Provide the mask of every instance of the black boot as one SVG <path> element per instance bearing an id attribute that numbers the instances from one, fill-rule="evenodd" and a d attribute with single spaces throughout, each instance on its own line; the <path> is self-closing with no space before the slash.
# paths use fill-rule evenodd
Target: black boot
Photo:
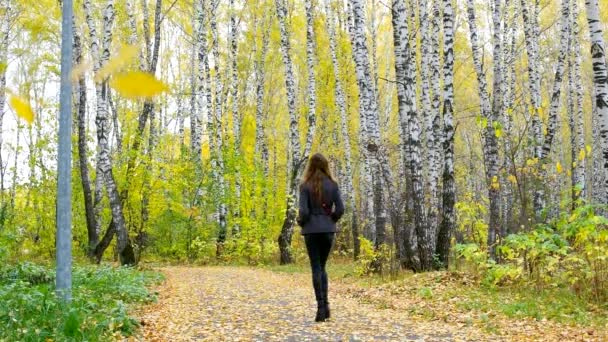
<path id="1" fill-rule="evenodd" d="M 323 303 L 325 310 L 326 315 L 326 319 L 330 319 L 330 309 L 328 299 L 328 279 L 326 271 L 324 270 L 322 275 L 321 288 L 321 294 L 323 298 Z"/>
<path id="2" fill-rule="evenodd" d="M 323 322 L 326 320 L 327 316 L 326 307 L 324 303 L 319 303 L 315 319 L 315 322 Z"/>

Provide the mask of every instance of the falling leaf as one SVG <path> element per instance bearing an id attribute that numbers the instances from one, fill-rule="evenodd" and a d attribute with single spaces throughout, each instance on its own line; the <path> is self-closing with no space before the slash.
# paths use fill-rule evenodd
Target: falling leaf
<path id="1" fill-rule="evenodd" d="M 138 71 L 134 71 L 114 76 L 110 84 L 119 94 L 127 98 L 135 99 L 140 98 L 150 98 L 158 95 L 168 90 L 168 86 L 163 82 L 158 80 L 152 75 L 148 73 Z"/>
<path id="2" fill-rule="evenodd" d="M 83 62 L 73 67 L 71 74 L 71 81 L 76 82 L 85 75 L 86 72 L 90 69 L 91 65 L 91 63 L 87 62 Z"/>
<path id="3" fill-rule="evenodd" d="M 585 149 L 581 149 L 579 153 L 578 159 L 583 162 L 586 157 L 586 153 Z"/>
<path id="4" fill-rule="evenodd" d="M 591 154 L 592 150 L 591 146 L 590 145 L 586 145 L 586 151 L 588 155 Z"/>
<path id="5" fill-rule="evenodd" d="M 35 114 L 28 102 L 17 96 L 13 95 L 10 98 L 9 103 L 11 107 L 17 115 L 31 124 L 34 120 Z"/>
<path id="6" fill-rule="evenodd" d="M 100 82 L 102 81 L 111 75 L 119 71 L 130 63 L 132 59 L 136 57 L 138 53 L 138 49 L 136 46 L 124 45 L 120 50 L 117 55 L 112 58 L 100 69 L 98 71 L 95 77 L 95 82 Z"/>
<path id="7" fill-rule="evenodd" d="M 497 138 L 501 138 L 503 134 L 502 128 L 496 128 L 495 130 L 495 134 Z"/>
<path id="8" fill-rule="evenodd" d="M 558 174 L 560 174 L 564 171 L 563 170 L 562 166 L 560 162 L 557 162 L 556 166 L 556 170 Z"/>

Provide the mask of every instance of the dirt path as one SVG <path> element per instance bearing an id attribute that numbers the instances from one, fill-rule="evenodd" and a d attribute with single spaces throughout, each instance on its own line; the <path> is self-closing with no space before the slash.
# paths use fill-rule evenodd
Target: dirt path
<path id="1" fill-rule="evenodd" d="M 381 309 L 369 304 L 363 304 L 337 291 L 333 291 L 330 278 L 330 300 L 332 308 L 332 320 L 324 323 L 313 322 L 316 307 L 310 277 L 305 274 L 277 273 L 265 270 L 233 267 L 208 267 L 204 268 L 172 267 L 161 270 L 168 277 L 161 289 L 158 303 L 146 307 L 140 316 L 143 323 L 142 338 L 147 341 L 362 341 L 457 341 L 501 340 L 486 335 L 472 327 L 464 327 L 442 322 L 412 322 L 399 312 L 392 309 Z"/>

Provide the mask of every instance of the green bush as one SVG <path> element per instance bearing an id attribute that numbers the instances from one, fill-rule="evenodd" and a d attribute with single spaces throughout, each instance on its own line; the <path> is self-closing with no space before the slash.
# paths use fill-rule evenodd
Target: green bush
<path id="1" fill-rule="evenodd" d="M 581 206 L 572 213 L 562 213 L 559 218 L 547 224 L 538 225 L 532 231 L 511 235 L 505 238 L 498 247 L 499 262 L 487 259 L 487 252 L 476 244 L 456 245 L 455 251 L 458 258 L 457 267 L 465 266 L 489 285 L 502 285 L 522 281 L 533 284 L 537 289 L 550 288 L 562 288 L 569 289 L 578 296 L 586 300 L 602 304 L 608 302 L 608 219 L 595 214 L 593 206 Z"/>
<path id="2" fill-rule="evenodd" d="M 96 266 L 74 267 L 73 278 L 72 304 L 65 306 L 56 298 L 54 286 L 54 268 L 25 263 L 16 265 L 3 267 L 0 272 L 0 341 L 34 341 L 50 339 L 58 341 L 74 340 L 81 341 L 102 341 L 118 335 L 127 336 L 134 332 L 138 324 L 127 312 L 127 304 L 148 302 L 154 299 L 154 295 L 147 290 L 146 286 L 160 279 L 158 274 L 138 271 L 131 268 L 115 268 L 107 266 L 95 267 Z"/>

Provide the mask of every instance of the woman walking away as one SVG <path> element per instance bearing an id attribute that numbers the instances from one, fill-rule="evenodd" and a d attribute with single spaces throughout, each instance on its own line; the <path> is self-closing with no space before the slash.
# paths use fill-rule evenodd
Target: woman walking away
<path id="1" fill-rule="evenodd" d="M 310 158 L 300 190 L 299 213 L 297 221 L 302 228 L 302 235 L 304 235 L 307 250 L 311 265 L 313 285 L 318 307 L 315 322 L 321 322 L 331 317 L 328 300 L 328 278 L 325 268 L 328 257 L 333 243 L 336 230 L 336 223 L 344 213 L 344 207 L 337 184 L 333 179 L 330 172 L 327 159 L 321 154 L 317 153 Z"/>

